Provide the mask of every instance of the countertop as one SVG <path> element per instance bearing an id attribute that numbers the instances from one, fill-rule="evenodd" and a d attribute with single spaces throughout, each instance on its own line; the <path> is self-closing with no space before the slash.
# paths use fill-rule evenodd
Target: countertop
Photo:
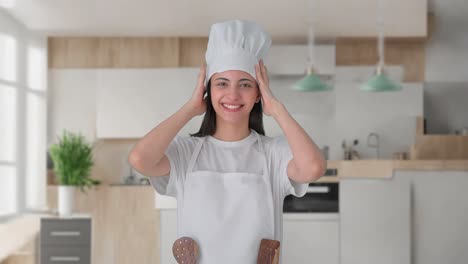
<path id="1" fill-rule="evenodd" d="M 377 160 L 327 160 L 327 168 L 333 168 L 338 170 L 337 176 L 323 176 L 316 182 L 337 182 L 341 178 L 347 177 L 362 178 L 392 178 L 395 170 L 412 170 L 443 171 L 468 171 L 468 160 L 408 160 Z"/>
<path id="2" fill-rule="evenodd" d="M 39 234 L 40 226 L 40 218 L 49 216 L 45 214 L 44 215 L 36 214 L 24 214 L 8 222 L 4 223 L 0 223 L 0 262 L 4 261 L 7 257 L 17 252 L 25 245 L 30 241 L 31 241 Z"/>

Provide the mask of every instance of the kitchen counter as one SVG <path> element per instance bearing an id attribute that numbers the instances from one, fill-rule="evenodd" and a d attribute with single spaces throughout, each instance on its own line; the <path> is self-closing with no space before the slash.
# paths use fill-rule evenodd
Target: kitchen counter
<path id="1" fill-rule="evenodd" d="M 4 223 L 0 223 L 0 261 L 1 263 L 11 255 L 16 253 L 29 242 L 35 240 L 39 233 L 40 227 L 40 218 L 48 215 L 45 214 L 24 214 L 8 222 Z"/>
<path id="2" fill-rule="evenodd" d="M 345 177 L 362 178 L 392 178 L 395 170 L 415 170 L 438 171 L 468 171 L 468 159 L 466 160 L 350 160 L 331 160 L 327 161 L 327 167 L 337 169 L 338 171 L 337 176 L 323 176 L 316 182 L 337 182 L 341 178 Z"/>
<path id="3" fill-rule="evenodd" d="M 330 220 L 339 220 L 339 213 L 283 213 L 283 220 L 321 220 L 325 221 Z"/>

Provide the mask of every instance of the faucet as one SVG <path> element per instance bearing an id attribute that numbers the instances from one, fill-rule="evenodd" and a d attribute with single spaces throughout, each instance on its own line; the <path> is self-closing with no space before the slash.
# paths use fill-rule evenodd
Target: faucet
<path id="1" fill-rule="evenodd" d="M 379 135 L 377 133 L 373 132 L 369 134 L 367 138 L 367 143 L 368 147 L 376 148 L 376 151 L 377 159 L 381 158 L 379 156 Z M 373 138 L 375 142 L 371 142 L 372 140 Z"/>

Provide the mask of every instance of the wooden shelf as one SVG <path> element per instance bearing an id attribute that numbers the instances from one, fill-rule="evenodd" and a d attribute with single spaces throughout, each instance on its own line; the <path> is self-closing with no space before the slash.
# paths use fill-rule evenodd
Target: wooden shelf
<path id="1" fill-rule="evenodd" d="M 416 142 L 410 147 L 410 159 L 419 160 L 427 160 L 431 159 L 436 160 L 438 159 L 443 160 L 468 159 L 468 135 L 434 134 L 424 134 L 424 117 L 418 116 L 416 123 L 416 135 L 415 133 Z"/>

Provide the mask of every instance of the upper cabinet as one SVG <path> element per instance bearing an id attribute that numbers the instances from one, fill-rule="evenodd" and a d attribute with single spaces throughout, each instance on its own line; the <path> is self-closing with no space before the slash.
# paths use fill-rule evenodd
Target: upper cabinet
<path id="1" fill-rule="evenodd" d="M 378 28 L 377 23 L 379 7 L 379 1 L 371 0 L 357 0 L 351 1 L 329 0 L 316 0 L 314 9 L 318 11 L 314 13 L 315 29 L 317 36 L 330 37 L 376 37 Z M 383 3 L 385 12 L 384 18 L 385 35 L 389 37 L 427 37 L 427 21 L 428 7 L 427 0 L 414 0 L 410 1 L 404 0 L 384 0 Z M 310 12 L 306 5 L 302 7 L 306 11 L 299 11 L 300 14 Z M 295 9 L 288 8 L 289 12 L 294 13 Z M 277 23 L 285 23 L 280 18 Z M 301 4 L 292 4 L 293 7 Z M 304 4 L 301 0 L 296 2 Z"/>
<path id="2" fill-rule="evenodd" d="M 96 124 L 97 138 L 140 138 L 161 122 L 180 109 L 190 98 L 195 89 L 199 68 L 163 68 L 161 69 L 135 69 L 97 70 Z M 181 134 L 193 133 L 197 131 L 201 123 L 201 116 L 194 118 L 181 130 Z"/>

